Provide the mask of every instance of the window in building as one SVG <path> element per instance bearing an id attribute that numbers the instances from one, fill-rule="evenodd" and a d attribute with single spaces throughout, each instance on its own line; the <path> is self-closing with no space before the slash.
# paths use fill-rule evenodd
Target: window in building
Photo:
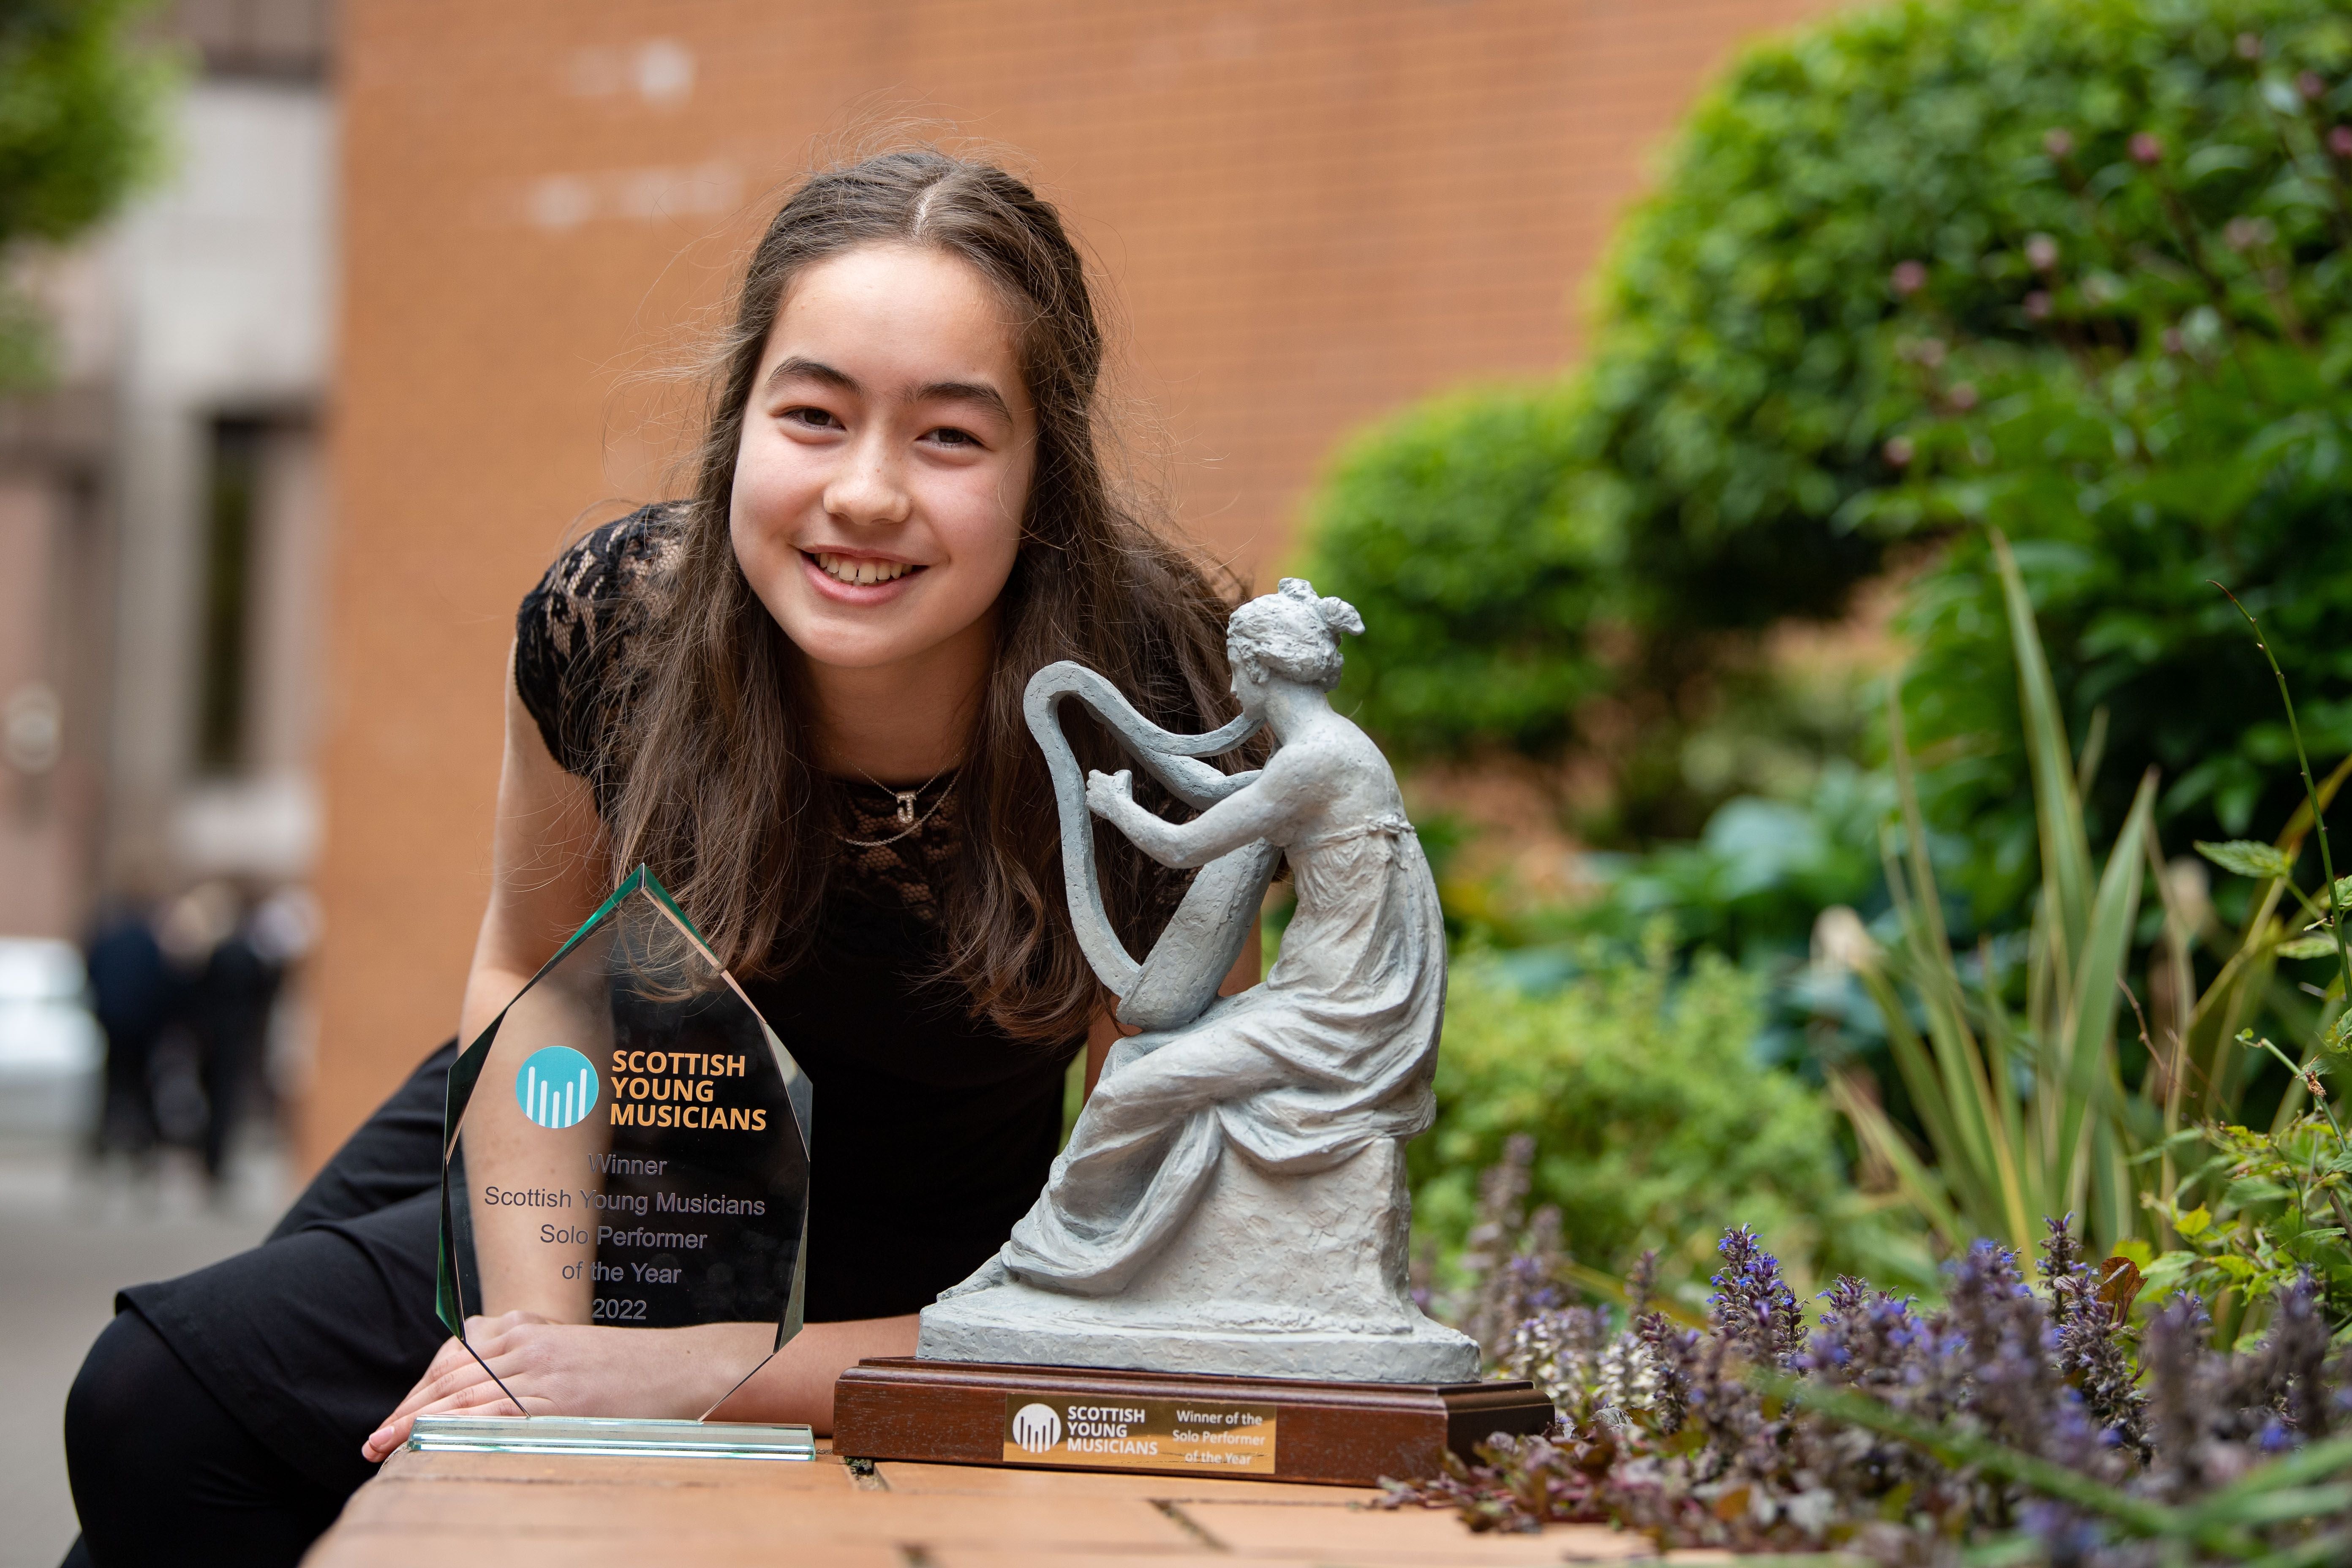
<path id="1" fill-rule="evenodd" d="M 200 773 L 212 775 L 235 773 L 245 764 L 248 723 L 248 657 L 259 502 L 267 425 L 257 419 L 225 417 L 212 424 L 205 515 L 197 764 Z"/>
<path id="2" fill-rule="evenodd" d="M 305 81 L 320 80 L 329 66 L 335 19 L 333 0 L 175 0 L 166 16 L 168 32 L 195 47 L 208 74 L 217 77 Z"/>

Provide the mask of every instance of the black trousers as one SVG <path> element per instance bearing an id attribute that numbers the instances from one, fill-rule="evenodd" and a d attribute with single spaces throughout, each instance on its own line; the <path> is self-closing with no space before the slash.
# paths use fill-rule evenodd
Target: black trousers
<path id="1" fill-rule="evenodd" d="M 101 1568 L 142 1568 L 147 1564 L 293 1565 L 372 1472 L 359 1447 L 415 1384 L 447 1335 L 434 1315 L 440 1148 L 446 1076 L 457 1050 L 454 1040 L 436 1050 L 332 1158 L 260 1247 L 185 1277 L 121 1291 L 115 1319 L 89 1351 L 66 1404 L 65 1437 L 71 1484 L 83 1534 L 65 1561 Z"/>

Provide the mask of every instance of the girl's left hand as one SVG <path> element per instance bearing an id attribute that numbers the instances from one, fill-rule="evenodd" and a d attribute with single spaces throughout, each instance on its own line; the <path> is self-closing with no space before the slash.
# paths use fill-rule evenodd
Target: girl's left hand
<path id="1" fill-rule="evenodd" d="M 1133 806 L 1131 770 L 1121 770 L 1115 773 L 1108 774 L 1096 771 L 1089 773 L 1087 794 L 1088 805 L 1095 814 L 1111 819 L 1121 808 Z"/>
<path id="2" fill-rule="evenodd" d="M 454 1338 L 444 1345 L 415 1388 L 362 1447 L 368 1462 L 379 1463 L 405 1442 L 416 1415 L 425 1414 L 516 1415 L 509 1391 L 529 1415 L 698 1417 L 714 1405 L 764 1357 L 774 1330 L 760 1324 L 715 1324 L 688 1329 L 646 1330 L 556 1323 L 526 1312 L 468 1320 L 467 1339 L 475 1354 Z M 484 1362 L 497 1373 L 497 1382 L 483 1372 Z"/>

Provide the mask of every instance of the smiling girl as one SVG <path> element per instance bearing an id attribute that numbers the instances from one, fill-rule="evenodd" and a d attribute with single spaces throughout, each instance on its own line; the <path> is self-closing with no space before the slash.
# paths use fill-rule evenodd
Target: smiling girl
<path id="1" fill-rule="evenodd" d="M 1064 658 L 1100 669 L 1160 726 L 1199 732 L 1232 715 L 1223 635 L 1232 599 L 1113 496 L 1094 424 L 1103 344 L 1081 262 L 1053 208 L 1001 169 L 915 151 L 816 175 L 785 202 L 751 256 L 713 386 L 693 494 L 604 525 L 563 552 L 522 605 L 510 663 L 491 892 L 459 1015 L 459 1039 L 474 1038 L 635 864 L 650 863 L 793 1052 L 818 1092 L 804 1330 L 715 1414 L 829 1426 L 834 1378 L 859 1357 L 913 1352 L 916 1312 L 992 1256 L 1039 1192 L 1056 1148 L 1066 1064 L 1090 1047 L 1090 1079 L 1118 1032 L 1070 926 L 1050 781 L 1020 716 L 1027 677 Z M 441 1106 L 455 1041 L 436 1054 L 328 1165 L 262 1247 L 194 1276 L 131 1289 L 84 1366 L 68 1409 L 68 1458 L 86 1538 L 68 1563 L 292 1563 L 422 1412 L 509 1409 L 505 1396 L 433 1319 Z M 470 1337 L 531 1414 L 698 1415 L 720 1397 L 772 1323 L 635 1331 L 507 1316 Z M 1106 904 L 1131 949 L 1146 948 L 1185 885 L 1114 834 L 1101 836 Z M 1255 980 L 1254 942 L 1229 984 Z"/>

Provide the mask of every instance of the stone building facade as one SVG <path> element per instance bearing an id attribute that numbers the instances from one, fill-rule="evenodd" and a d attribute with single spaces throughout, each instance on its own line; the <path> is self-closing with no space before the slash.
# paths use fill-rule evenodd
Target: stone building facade
<path id="1" fill-rule="evenodd" d="M 219 874 L 268 883 L 308 876 L 318 817 L 311 764 L 326 539 L 320 422 L 331 354 L 334 142 L 328 71 L 331 12 L 322 0 L 183 0 L 158 17 L 161 29 L 189 56 L 190 77 L 170 112 L 167 173 L 104 229 L 64 251 L 16 258 L 16 277 L 55 323 L 57 387 L 0 405 L 0 935 L 72 936 L 101 893 L 138 886 L 159 894 L 191 878 Z"/>

